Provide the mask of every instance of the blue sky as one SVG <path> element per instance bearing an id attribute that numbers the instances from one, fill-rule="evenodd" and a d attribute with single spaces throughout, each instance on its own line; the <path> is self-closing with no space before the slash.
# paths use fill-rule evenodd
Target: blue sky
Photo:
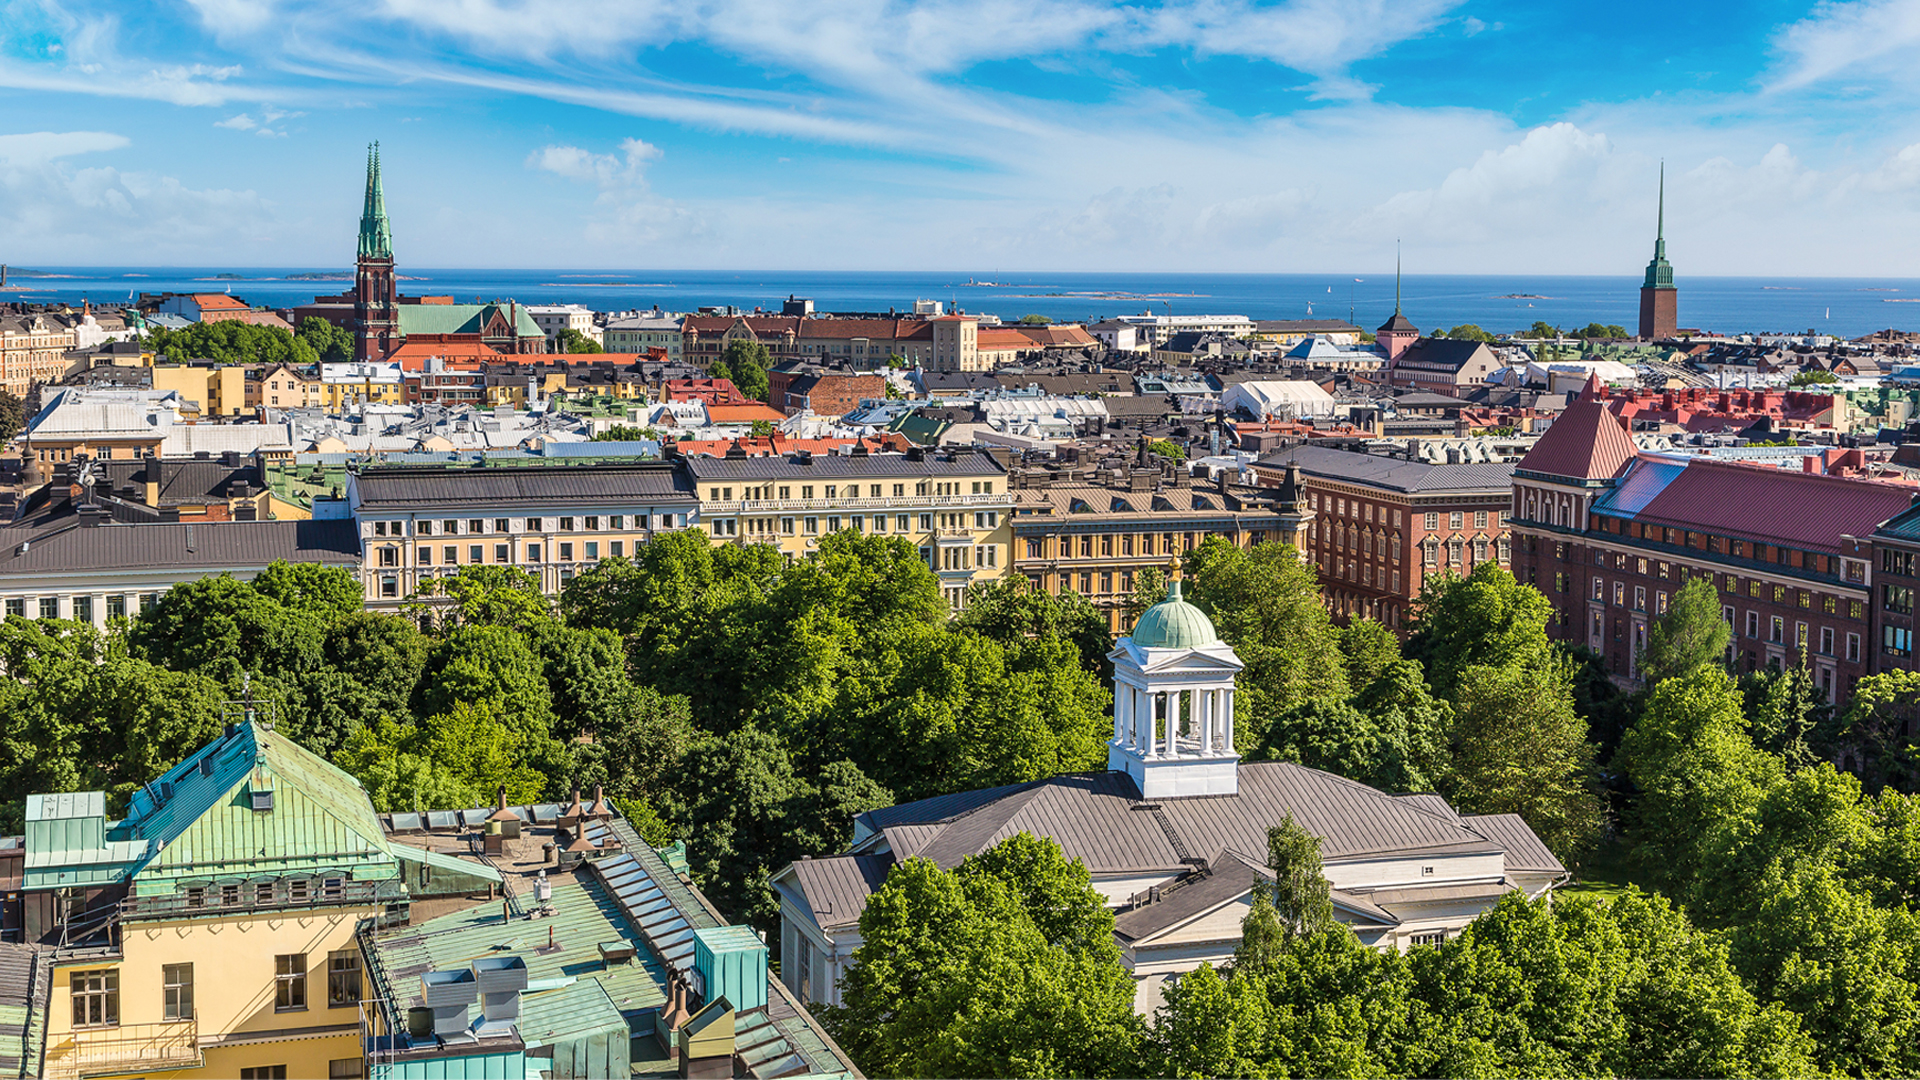
<path id="1" fill-rule="evenodd" d="M 1920 74 L 1906 59 L 1920 43 L 1920 0 L 1551 3 L 1502 0 L 1169 0 L 1118 5 L 1079 0 L 195 0 L 0 0 L 0 260 L 25 265 L 341 266 L 350 260 L 366 142 L 381 139 L 398 257 L 417 266 L 1067 270 L 1380 271 L 1403 240 L 1410 270 L 1634 274 L 1649 254 L 1656 168 L 1667 161 L 1669 248 L 1681 274 L 1913 275 L 1920 228 L 1920 119 L 1909 106 Z"/>

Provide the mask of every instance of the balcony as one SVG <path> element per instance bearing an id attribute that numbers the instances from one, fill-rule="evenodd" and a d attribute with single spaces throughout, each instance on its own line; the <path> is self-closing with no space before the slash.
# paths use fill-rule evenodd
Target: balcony
<path id="1" fill-rule="evenodd" d="M 187 1020 L 76 1030 L 67 1039 L 48 1047 L 44 1066 L 49 1080 L 101 1077 L 147 1072 L 197 1068 L 204 1066 L 204 1056 L 198 1045 L 197 1020 Z"/>
<path id="2" fill-rule="evenodd" d="M 966 507 L 1000 508 L 1004 510 L 1012 505 L 1011 493 L 938 496 L 861 497 L 837 496 L 831 499 L 783 499 L 712 501 L 702 503 L 702 512 L 708 515 L 731 513 L 777 513 L 786 512 L 812 514 L 904 509 L 911 510 Z"/>

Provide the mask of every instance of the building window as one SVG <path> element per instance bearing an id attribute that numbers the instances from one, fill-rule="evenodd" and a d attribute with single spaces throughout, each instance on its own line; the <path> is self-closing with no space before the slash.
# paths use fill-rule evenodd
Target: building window
<path id="1" fill-rule="evenodd" d="M 20 598 L 8 598 L 5 603 L 5 612 L 8 617 L 25 617 L 25 600 Z"/>
<path id="2" fill-rule="evenodd" d="M 1031 538 L 1026 541 L 1026 557 L 1030 559 L 1038 559 L 1043 557 L 1042 553 L 1043 549 L 1043 540 L 1036 538 Z"/>
<path id="3" fill-rule="evenodd" d="M 1785 621 L 1782 616 L 1771 616 L 1769 627 L 1769 641 L 1776 643 L 1784 643 Z"/>
<path id="4" fill-rule="evenodd" d="M 1634 586 L 1634 610 L 1639 611 L 1646 611 L 1646 606 L 1647 592 L 1645 586 Z"/>
<path id="5" fill-rule="evenodd" d="M 1439 516 L 1437 512 L 1429 512 L 1424 515 L 1423 523 L 1425 530 L 1432 531 L 1439 529 Z"/>
<path id="6" fill-rule="evenodd" d="M 1746 618 L 1746 632 L 1745 636 L 1751 639 L 1759 637 L 1759 616 L 1757 612 L 1749 611 Z"/>
<path id="7" fill-rule="evenodd" d="M 1904 657 L 1910 655 L 1912 650 L 1912 631 L 1909 627 L 1883 626 L 1883 651 L 1886 655 Z"/>
<path id="8" fill-rule="evenodd" d="M 378 549 L 378 558 L 380 567 L 396 567 L 398 563 L 398 549 L 390 546 L 384 546 Z"/>
<path id="9" fill-rule="evenodd" d="M 1463 512 L 1456 511 L 1449 514 L 1449 528 L 1453 530 L 1458 530 L 1464 527 L 1463 518 Z"/>
<path id="10" fill-rule="evenodd" d="M 467 527 L 467 533 L 475 535 L 480 535 L 486 531 L 485 525 L 485 521 L 481 519 L 468 520 Z"/>
<path id="11" fill-rule="evenodd" d="M 72 620 L 79 622 L 93 622 L 92 596 L 75 596 L 72 601 Z"/>
<path id="12" fill-rule="evenodd" d="M 360 972 L 360 960 L 358 952 L 353 950 L 342 950 L 329 953 L 328 970 L 328 1007 L 340 1007 L 355 1004 L 360 1001 L 362 984 Z"/>
<path id="13" fill-rule="evenodd" d="M 418 564 L 422 566 L 427 566 L 432 564 L 432 560 L 431 547 L 423 545 L 418 550 Z"/>
<path id="14" fill-rule="evenodd" d="M 497 544 L 494 549 L 494 561 L 497 563 L 511 563 L 511 546 L 507 544 Z"/>
<path id="15" fill-rule="evenodd" d="M 1625 586 L 1623 582 L 1613 582 L 1613 605 L 1618 607 L 1625 605 Z"/>
<path id="16" fill-rule="evenodd" d="M 1819 652 L 1824 655 L 1832 655 L 1834 650 L 1834 630 L 1830 627 L 1822 627 L 1820 631 L 1819 646 Z"/>
<path id="17" fill-rule="evenodd" d="M 1415 947 L 1426 946 L 1437 946 L 1443 944 L 1446 940 L 1446 933 L 1442 931 L 1414 933 L 1409 938 L 1410 944 Z"/>
<path id="18" fill-rule="evenodd" d="M 446 520 L 441 522 L 441 531 L 443 535 L 456 535 L 458 532 L 458 520 Z"/>
<path id="19" fill-rule="evenodd" d="M 1910 587 L 1886 583 L 1883 587 L 1883 606 L 1886 611 L 1896 614 L 1910 615 L 1913 611 L 1914 590 Z"/>
<path id="20" fill-rule="evenodd" d="M 1486 511 L 1476 511 L 1474 515 L 1474 526 L 1477 530 L 1487 528 L 1488 516 Z"/>
<path id="21" fill-rule="evenodd" d="M 568 532 L 574 531 L 574 519 L 571 517 L 561 517 L 559 520 L 559 531 Z"/>
<path id="22" fill-rule="evenodd" d="M 70 977 L 74 1027 L 96 1027 L 117 1025 L 119 1021 L 118 1002 L 118 972 L 114 968 L 73 972 Z"/>
<path id="23" fill-rule="evenodd" d="M 275 1003 L 276 1011 L 297 1011 L 307 1009 L 306 988 L 307 967 L 306 954 L 282 954 L 275 957 L 276 969 Z"/>
<path id="24" fill-rule="evenodd" d="M 187 1020 L 194 1018 L 193 977 L 193 965 L 189 963 L 163 965 L 163 1020 Z"/>
<path id="25" fill-rule="evenodd" d="M 1667 613 L 1668 605 L 1668 594 L 1664 591 L 1658 591 L 1655 596 L 1655 606 L 1654 613 L 1658 616 L 1663 616 Z"/>
<path id="26" fill-rule="evenodd" d="M 398 598 L 398 582 L 397 578 L 389 576 L 380 579 L 380 595 L 384 598 Z"/>
<path id="27" fill-rule="evenodd" d="M 1859 662 L 1861 649 L 1860 647 L 1861 637 L 1858 633 L 1848 633 L 1846 640 L 1846 654 L 1845 659 L 1851 662 Z"/>
<path id="28" fill-rule="evenodd" d="M 596 561 L 599 559 L 599 542 L 585 542 L 585 556 L 587 560 Z"/>
<path id="29" fill-rule="evenodd" d="M 283 1064 L 262 1066 L 244 1067 L 240 1070 L 240 1080 L 287 1080 L 287 1066 Z"/>
<path id="30" fill-rule="evenodd" d="M 329 1080 L 360 1080 L 364 1076 L 363 1067 L 363 1059 L 357 1058 L 335 1059 L 329 1061 Z"/>
<path id="31" fill-rule="evenodd" d="M 563 542 L 558 545 L 559 549 L 559 560 L 564 561 L 571 561 L 573 557 L 573 544 L 569 542 Z M 537 546 L 533 546 L 529 548 L 531 561 L 538 561 Z"/>

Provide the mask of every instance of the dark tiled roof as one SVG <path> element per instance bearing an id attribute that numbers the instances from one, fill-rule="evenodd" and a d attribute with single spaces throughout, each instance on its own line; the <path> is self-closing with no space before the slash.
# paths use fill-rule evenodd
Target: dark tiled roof
<path id="1" fill-rule="evenodd" d="M 1377 332 L 1400 332 L 1417 333 L 1417 328 L 1397 308 L 1392 317 L 1379 327 Z"/>
<path id="2" fill-rule="evenodd" d="M 1504 463 L 1478 463 L 1438 465 L 1303 444 L 1261 458 L 1259 466 L 1282 469 L 1289 464 L 1298 464 L 1304 474 L 1412 493 L 1439 491 L 1480 491 L 1489 492 L 1510 490 L 1513 465 Z"/>
<path id="3" fill-rule="evenodd" d="M 1487 347 L 1481 342 L 1430 337 L 1419 339 L 1410 345 L 1394 362 L 1394 366 L 1459 372 Z"/>
<path id="4" fill-rule="evenodd" d="M 917 462 L 905 454 L 893 453 L 861 455 L 835 454 L 813 454 L 809 463 L 803 463 L 798 456 L 738 458 L 688 458 L 683 462 L 695 481 L 785 479 L 791 480 L 858 478 L 908 475 L 980 477 L 1004 472 L 998 461 L 986 451 L 961 450 L 926 454 Z"/>
<path id="5" fill-rule="evenodd" d="M 468 468 L 433 466 L 369 467 L 353 476 L 362 506 L 375 510 L 438 509 L 452 505 L 520 505 L 545 501 L 566 502 L 589 500 L 693 498 L 692 489 L 682 473 L 674 465 L 652 463 Z"/>
<path id="6" fill-rule="evenodd" d="M 277 560 L 357 567 L 360 561 L 360 548 L 354 523 L 350 520 L 127 524 L 109 523 L 94 527 L 77 526 L 35 536 L 24 554 L 11 530 L 0 530 L 0 576 L 32 576 L 114 569 L 177 567 L 183 571 L 264 568 Z"/>
<path id="7" fill-rule="evenodd" d="M 1515 468 L 1523 471 L 1577 479 L 1607 479 L 1617 475 L 1637 453 L 1623 423 L 1598 400 L 1584 398 L 1567 407 Z"/>

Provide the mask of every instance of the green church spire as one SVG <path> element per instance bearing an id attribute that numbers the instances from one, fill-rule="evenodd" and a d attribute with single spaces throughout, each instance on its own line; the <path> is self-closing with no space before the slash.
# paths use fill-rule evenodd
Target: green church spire
<path id="1" fill-rule="evenodd" d="M 384 199 L 380 173 L 379 149 L 377 141 L 369 147 L 365 198 L 358 238 L 358 256 L 362 258 L 376 258 L 389 259 L 393 257 L 390 225 L 384 207 Z"/>
<path id="2" fill-rule="evenodd" d="M 1672 268 L 1667 259 L 1664 241 L 1664 165 L 1662 161 L 1660 173 L 1655 251 L 1652 259 L 1648 264 L 1643 288 L 1666 289 L 1674 288 Z"/>

